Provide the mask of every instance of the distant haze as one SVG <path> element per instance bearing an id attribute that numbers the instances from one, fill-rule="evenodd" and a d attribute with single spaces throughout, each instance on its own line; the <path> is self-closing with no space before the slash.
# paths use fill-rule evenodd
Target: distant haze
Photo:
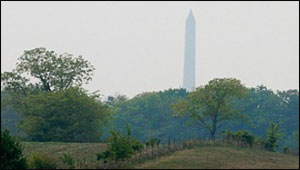
<path id="1" fill-rule="evenodd" d="M 24 51 L 39 47 L 45 47 L 58 53 L 68 52 L 76 56 L 81 55 L 92 63 L 96 68 L 92 82 L 84 86 L 91 91 L 99 90 L 104 95 L 124 94 L 130 97 L 145 91 L 156 91 L 171 88 L 178 88 L 182 86 L 183 74 L 185 23 L 188 13 L 192 8 L 196 23 L 196 86 L 204 85 L 213 78 L 232 77 L 239 79 L 248 87 L 254 87 L 262 84 L 274 90 L 299 89 L 299 2 L 1 2 L 1 71 L 11 71 L 15 66 L 17 59 Z"/>

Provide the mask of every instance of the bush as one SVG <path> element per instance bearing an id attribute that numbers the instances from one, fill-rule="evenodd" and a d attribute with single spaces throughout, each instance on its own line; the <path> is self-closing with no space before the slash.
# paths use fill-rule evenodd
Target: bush
<path id="1" fill-rule="evenodd" d="M 289 152 L 289 148 L 288 147 L 284 147 L 283 150 L 283 151 L 284 154 L 288 154 Z"/>
<path id="2" fill-rule="evenodd" d="M 105 164 L 106 163 L 109 161 L 113 161 L 124 160 L 125 158 L 129 158 L 134 154 L 137 152 L 138 152 L 142 151 L 143 147 L 143 144 L 135 139 L 132 138 L 130 129 L 128 129 L 128 135 L 126 136 L 119 133 L 114 130 L 112 131 L 112 135 L 109 139 L 108 148 L 107 150 L 99 154 L 97 154 L 97 159 L 99 160 L 103 160 Z"/>
<path id="3" fill-rule="evenodd" d="M 67 168 L 70 169 L 74 169 L 75 168 L 74 161 L 73 157 L 71 155 L 67 154 L 64 153 L 62 157 L 60 157 L 60 158 L 65 165 L 67 165 Z"/>
<path id="4" fill-rule="evenodd" d="M 39 153 L 34 153 L 32 157 L 29 162 L 29 167 L 32 169 L 55 169 L 57 168 L 57 164 L 56 164 L 54 159 L 46 155 L 38 154 Z"/>
<path id="5" fill-rule="evenodd" d="M 224 137 L 226 142 L 229 143 L 236 143 L 240 144 L 244 146 L 244 145 L 252 147 L 254 143 L 255 139 L 255 136 L 249 131 L 240 130 L 240 131 L 235 132 L 235 133 L 228 131 L 223 131 L 223 135 L 226 137 Z"/>
<path id="6" fill-rule="evenodd" d="M 267 136 L 264 143 L 264 148 L 270 151 L 275 151 L 275 150 L 278 146 L 277 142 L 285 135 L 282 133 L 282 129 L 281 129 L 279 124 L 273 123 L 271 123 L 269 128 L 267 130 Z"/>
<path id="7" fill-rule="evenodd" d="M 22 154 L 23 149 L 21 145 L 16 139 L 16 138 L 9 135 L 9 131 L 8 130 L 4 130 L 3 133 L 1 130 L 1 169 L 27 169 L 28 167 L 26 160 L 23 156 L 23 152 Z"/>

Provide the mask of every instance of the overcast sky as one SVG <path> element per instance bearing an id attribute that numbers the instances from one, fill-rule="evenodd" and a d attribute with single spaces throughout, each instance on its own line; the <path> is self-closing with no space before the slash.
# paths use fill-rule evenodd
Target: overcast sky
<path id="1" fill-rule="evenodd" d="M 18 57 L 23 54 L 23 50 L 28 50 L 38 47 L 45 47 L 49 50 L 53 50 L 60 54 L 66 52 L 76 55 L 81 55 L 92 63 L 96 68 L 93 79 L 94 80 L 84 87 L 92 91 L 98 90 L 105 95 L 124 94 L 130 97 L 142 92 L 153 91 L 182 87 L 183 74 L 185 23 L 188 12 L 192 9 L 196 22 L 196 86 L 205 85 L 214 78 L 232 77 L 240 79 L 247 87 L 254 87 L 262 84 L 274 90 L 299 89 L 299 2 L 1 2 L 1 71 L 11 71 L 15 66 Z"/>

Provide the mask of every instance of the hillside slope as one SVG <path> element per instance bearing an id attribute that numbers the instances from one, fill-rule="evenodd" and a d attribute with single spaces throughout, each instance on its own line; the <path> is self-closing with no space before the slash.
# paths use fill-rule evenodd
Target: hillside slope
<path id="1" fill-rule="evenodd" d="M 242 148 L 219 146 L 204 146 L 206 147 L 197 148 L 175 152 L 174 154 L 149 161 L 137 165 L 133 168 L 144 169 L 299 169 L 299 156 L 288 155 L 246 148 Z"/>
<path id="2" fill-rule="evenodd" d="M 98 167 L 100 162 L 96 160 L 96 154 L 104 151 L 106 147 L 106 144 L 98 143 L 80 143 L 52 142 L 21 142 L 24 147 L 24 154 L 27 159 L 31 158 L 33 154 L 38 153 L 49 156 L 55 160 L 59 168 L 65 168 L 62 163 L 61 159 L 60 158 L 65 154 L 71 155 L 75 162 L 75 168 L 78 169 L 86 169 L 84 168 L 94 169 Z"/>

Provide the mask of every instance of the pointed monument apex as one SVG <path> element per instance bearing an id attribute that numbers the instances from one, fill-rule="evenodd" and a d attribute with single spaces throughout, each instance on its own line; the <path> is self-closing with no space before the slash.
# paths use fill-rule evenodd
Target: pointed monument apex
<path id="1" fill-rule="evenodd" d="M 193 14 L 192 10 L 191 9 L 189 12 L 189 16 L 188 14 L 189 17 L 194 15 Z"/>
<path id="2" fill-rule="evenodd" d="M 191 9 L 188 15 L 188 18 L 186 19 L 194 19 L 194 18 L 192 10 Z"/>

